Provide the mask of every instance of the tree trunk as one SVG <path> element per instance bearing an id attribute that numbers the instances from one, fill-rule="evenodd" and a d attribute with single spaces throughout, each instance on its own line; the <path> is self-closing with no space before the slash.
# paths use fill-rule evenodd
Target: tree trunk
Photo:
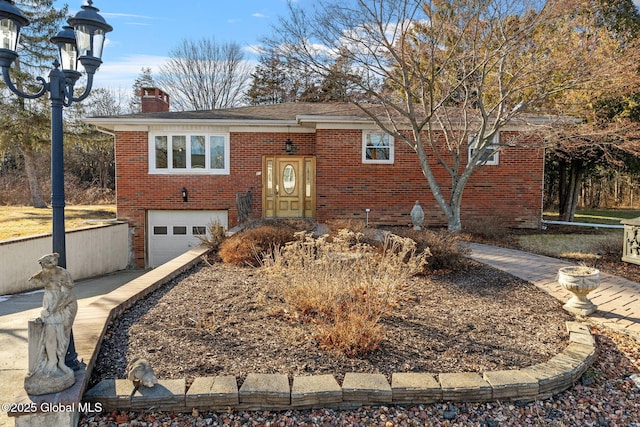
<path id="1" fill-rule="evenodd" d="M 562 190 L 560 193 L 561 194 L 559 211 L 560 213 L 560 220 L 570 222 L 574 220 L 575 213 L 580 191 L 582 179 L 584 175 L 584 168 L 581 162 L 577 161 L 574 161 L 567 164 L 565 168 L 562 169 L 560 186 Z"/>
<path id="2" fill-rule="evenodd" d="M 565 161 L 560 161 L 558 168 L 558 201 L 559 219 L 561 219 L 565 216 L 566 206 L 566 201 L 568 194 L 568 186 L 567 182 L 568 166 Z"/>
<path id="3" fill-rule="evenodd" d="M 34 208 L 46 208 L 47 206 L 43 198 L 38 177 L 35 159 L 33 151 L 27 147 L 22 147 L 21 149 L 24 160 L 25 171 L 27 178 L 31 198 L 30 203 Z"/>
<path id="4" fill-rule="evenodd" d="M 460 215 L 460 209 L 453 209 L 453 214 L 447 217 L 448 223 L 448 230 L 455 233 L 462 231 L 462 227 Z"/>

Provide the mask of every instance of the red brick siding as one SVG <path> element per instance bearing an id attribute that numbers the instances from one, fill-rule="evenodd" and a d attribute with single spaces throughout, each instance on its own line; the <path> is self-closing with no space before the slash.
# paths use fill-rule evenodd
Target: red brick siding
<path id="1" fill-rule="evenodd" d="M 293 141 L 297 155 L 313 155 L 315 136 L 311 134 L 261 133 L 231 133 L 230 138 L 230 175 L 149 175 L 148 152 L 149 143 L 147 132 L 116 132 L 116 165 L 117 211 L 118 218 L 129 221 L 134 229 L 133 244 L 136 266 L 145 266 L 145 227 L 147 210 L 228 210 L 229 226 L 235 226 L 237 222 L 237 212 L 235 204 L 235 193 L 252 190 L 254 195 L 253 216 L 259 218 L 262 211 L 261 201 L 262 177 L 256 173 L 261 172 L 263 155 L 284 155 L 284 142 L 288 137 Z M 183 202 L 181 191 L 184 186 L 188 192 L 188 202 Z"/>
<path id="2" fill-rule="evenodd" d="M 323 221 L 335 218 L 366 218 L 365 209 L 370 209 L 369 222 L 385 224 L 410 224 L 409 213 L 416 199 L 421 202 L 428 225 L 445 225 L 446 221 L 432 195 L 414 152 L 406 143 L 395 141 L 395 164 L 362 164 L 362 132 L 358 130 L 319 130 L 315 133 L 231 133 L 230 138 L 230 175 L 149 175 L 148 170 L 148 136 L 146 132 L 116 132 L 116 174 L 118 217 L 131 223 L 134 228 L 133 242 L 136 266 L 145 266 L 145 220 L 147 210 L 163 209 L 172 210 L 228 210 L 229 226 L 235 226 L 237 222 L 235 199 L 236 192 L 254 191 L 253 217 L 260 218 L 262 211 L 262 178 L 262 155 L 284 156 L 284 142 L 288 137 L 293 141 L 297 155 L 316 156 L 316 218 Z M 492 216 L 502 218 L 506 226 L 536 227 L 540 218 L 542 202 L 543 156 L 540 148 L 515 148 L 504 148 L 500 154 L 500 165 L 480 168 L 466 187 L 463 199 L 462 220 Z M 441 182 L 448 178 L 441 168 L 436 168 L 436 175 Z M 183 187 L 189 191 L 188 203 L 183 202 L 181 192 Z"/>
<path id="3" fill-rule="evenodd" d="M 317 137 L 317 218 L 322 221 L 334 218 L 353 218 L 364 219 L 366 215 L 365 209 L 370 208 L 369 220 L 374 223 L 410 224 L 409 213 L 415 201 L 419 200 L 425 212 L 425 220 L 428 225 L 446 225 L 446 220 L 433 196 L 420 167 L 417 155 L 409 145 L 401 141 L 395 141 L 395 164 L 361 164 L 361 131 L 318 130 Z M 543 171 L 543 154 L 540 148 L 526 148 L 528 142 L 540 141 L 525 141 L 517 147 L 507 147 L 500 152 L 499 165 L 479 167 L 465 188 L 463 197 L 462 220 L 491 216 L 500 217 L 505 225 L 516 227 L 537 227 L 541 215 Z M 434 171 L 438 182 L 442 183 L 445 197 L 449 197 L 451 179 L 443 168 L 435 166 Z M 508 137 L 508 132 L 504 132 L 504 138 Z M 467 157 L 465 151 L 463 161 Z"/>

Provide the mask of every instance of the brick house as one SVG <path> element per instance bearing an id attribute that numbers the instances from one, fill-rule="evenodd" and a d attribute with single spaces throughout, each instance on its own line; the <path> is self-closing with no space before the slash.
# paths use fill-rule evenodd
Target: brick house
<path id="1" fill-rule="evenodd" d="M 367 219 L 374 224 L 410 224 L 409 212 L 418 199 L 425 212 L 427 226 L 447 225 L 445 219 L 431 193 L 415 153 L 408 145 L 382 133 L 372 121 L 352 105 L 300 103 L 190 112 L 169 112 L 169 96 L 157 89 L 145 89 L 143 93 L 143 113 L 111 117 L 89 118 L 87 122 L 115 135 L 117 206 L 118 218 L 129 222 L 133 230 L 133 248 L 136 266 L 156 266 L 198 243 L 197 235 L 205 232 L 207 224 L 216 221 L 230 228 L 239 222 L 238 196 L 251 192 L 251 218 L 305 217 L 323 221 L 333 219 Z M 522 143 L 506 146 L 475 172 L 464 193 L 462 221 L 493 217 L 512 227 L 534 228 L 539 226 L 542 212 L 544 156 L 540 137 L 514 124 L 501 130 L 500 139 L 518 137 Z M 441 182 L 447 182 L 444 171 L 436 170 Z"/>

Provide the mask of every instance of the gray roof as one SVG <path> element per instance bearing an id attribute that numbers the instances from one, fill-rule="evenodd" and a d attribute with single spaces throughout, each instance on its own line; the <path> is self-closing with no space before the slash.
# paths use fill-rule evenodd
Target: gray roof
<path id="1" fill-rule="evenodd" d="M 141 113 L 113 116 L 100 116 L 94 118 L 125 119 L 143 119 L 190 120 L 267 120 L 282 121 L 295 120 L 300 116 L 321 116 L 362 118 L 367 118 L 366 114 L 355 105 L 344 103 L 288 103 L 284 104 L 275 104 L 200 111 Z"/>
<path id="2" fill-rule="evenodd" d="M 113 129 L 119 124 L 149 124 L 163 122 L 174 122 L 190 123 L 199 122 L 253 125 L 281 126 L 300 125 L 313 125 L 313 123 L 372 123 L 371 117 L 355 104 L 347 103 L 285 103 L 231 108 L 201 111 L 194 111 L 141 113 L 112 116 L 101 116 L 88 118 L 83 121 L 105 129 Z M 529 124 L 546 125 L 566 121 L 574 122 L 574 119 L 530 114 L 521 114 L 510 122 L 512 126 L 521 127 Z M 372 104 L 362 105 L 370 113 L 375 115 L 383 122 L 389 120 L 389 114 L 396 116 L 392 119 L 398 123 L 409 124 L 401 114 L 387 106 Z M 460 109 L 451 109 L 447 114 L 456 123 L 455 117 L 460 115 Z M 472 117 L 476 112 L 470 112 Z"/>

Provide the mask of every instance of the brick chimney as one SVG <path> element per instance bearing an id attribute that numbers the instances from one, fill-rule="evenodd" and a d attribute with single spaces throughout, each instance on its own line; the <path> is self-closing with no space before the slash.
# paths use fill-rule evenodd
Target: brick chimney
<path id="1" fill-rule="evenodd" d="M 141 88 L 141 104 L 143 113 L 156 112 L 168 112 L 170 106 L 169 99 L 169 95 L 157 88 Z"/>

